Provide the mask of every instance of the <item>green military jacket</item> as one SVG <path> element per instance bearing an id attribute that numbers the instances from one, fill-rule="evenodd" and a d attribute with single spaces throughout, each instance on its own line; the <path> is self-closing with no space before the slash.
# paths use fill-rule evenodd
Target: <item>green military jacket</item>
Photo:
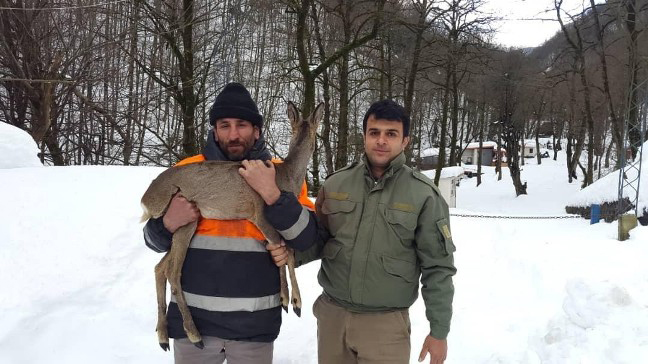
<path id="1" fill-rule="evenodd" d="M 358 312 L 385 311 L 410 307 L 418 297 L 418 281 L 420 277 L 427 318 L 430 323 L 430 335 L 439 339 L 445 339 L 449 331 L 454 291 L 452 277 L 456 272 L 453 261 L 454 246 L 450 231 L 448 206 L 433 182 L 425 176 L 404 165 L 405 157 L 403 152 L 393 160 L 381 179 L 374 180 L 365 161 L 348 166 L 329 176 L 317 195 L 316 210 L 319 219 L 330 235 L 311 249 L 304 252 L 296 252 L 296 260 L 299 265 L 318 258 L 322 259 L 318 279 L 325 293 L 347 309 Z"/>

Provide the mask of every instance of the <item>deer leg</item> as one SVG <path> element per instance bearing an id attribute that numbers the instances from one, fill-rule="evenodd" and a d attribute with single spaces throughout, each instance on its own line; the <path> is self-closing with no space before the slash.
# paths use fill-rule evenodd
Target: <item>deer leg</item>
<path id="1" fill-rule="evenodd" d="M 286 269 L 285 265 L 280 267 L 279 266 L 280 276 L 280 298 L 282 307 L 286 313 L 288 311 L 289 299 L 288 286 L 286 274 Z"/>
<path id="2" fill-rule="evenodd" d="M 197 222 L 193 222 L 180 228 L 174 233 L 171 251 L 170 265 L 167 278 L 168 277 L 172 293 L 176 298 L 177 304 L 183 320 L 183 327 L 190 341 L 197 347 L 201 349 L 204 347 L 201 336 L 197 329 L 193 320 L 181 287 L 181 271 L 191 239 L 197 226 Z"/>
<path id="3" fill-rule="evenodd" d="M 289 248 L 288 260 L 287 264 L 291 282 L 291 291 L 293 310 L 298 317 L 302 316 L 301 315 L 301 311 L 302 303 L 300 291 L 296 277 L 295 270 L 295 263 L 294 252 Z"/>
<path id="4" fill-rule="evenodd" d="M 252 223 L 256 225 L 263 234 L 267 240 L 268 244 L 279 244 L 282 239 L 275 229 L 259 214 L 254 216 L 249 219 Z M 280 277 L 280 299 L 282 307 L 284 311 L 288 312 L 289 299 L 289 293 L 286 272 L 285 266 L 281 266 L 283 267 L 279 267 Z"/>
<path id="5" fill-rule="evenodd" d="M 155 274 L 156 290 L 158 309 L 158 317 L 156 329 L 158 337 L 159 344 L 164 351 L 169 351 L 169 341 L 166 315 L 167 311 L 166 296 L 166 281 L 165 271 L 167 270 L 169 259 L 168 260 L 169 255 L 168 252 L 155 267 Z"/>

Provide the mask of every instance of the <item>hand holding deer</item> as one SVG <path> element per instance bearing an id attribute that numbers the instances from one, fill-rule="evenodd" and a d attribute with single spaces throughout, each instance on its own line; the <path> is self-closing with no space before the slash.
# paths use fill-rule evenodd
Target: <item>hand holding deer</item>
<path id="1" fill-rule="evenodd" d="M 280 243 L 282 244 L 267 245 L 266 248 L 270 253 L 274 262 L 278 267 L 282 267 L 288 263 L 288 256 L 292 253 L 286 247 L 284 242 Z"/>
<path id="2" fill-rule="evenodd" d="M 163 218 L 163 222 L 165 227 L 169 232 L 174 233 L 179 228 L 190 223 L 198 220 L 200 216 L 200 212 L 196 206 L 196 204 L 187 200 L 181 193 L 175 193 Z"/>
<path id="3" fill-rule="evenodd" d="M 280 195 L 280 190 L 276 183 L 276 171 L 273 163 L 265 163 L 264 161 L 256 160 L 243 160 L 241 169 L 239 167 L 239 172 L 251 188 L 257 192 L 263 199 L 266 204 L 270 205 L 276 202 Z"/>

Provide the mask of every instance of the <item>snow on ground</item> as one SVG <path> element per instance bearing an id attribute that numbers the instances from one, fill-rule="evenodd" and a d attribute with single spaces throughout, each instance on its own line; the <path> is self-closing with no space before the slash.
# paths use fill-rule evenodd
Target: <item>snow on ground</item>
<path id="1" fill-rule="evenodd" d="M 631 231 L 631 240 L 623 242 L 616 241 L 617 225 L 604 223 L 592 225 L 585 219 L 553 219 L 531 220 L 452 217 L 453 235 L 458 247 L 456 258 L 458 273 L 455 279 L 456 290 L 453 325 L 449 339 L 450 351 L 448 363 L 643 363 L 648 357 L 648 281 L 645 264 L 648 253 L 648 227 Z M 519 216 L 565 216 L 564 201 L 579 190 L 580 181 L 567 184 L 564 154 L 560 154 L 557 163 L 546 157 L 539 166 L 535 159 L 528 159 L 521 175 L 528 184 L 528 194 L 516 198 L 508 170 L 504 168 L 502 181 L 498 182 L 493 167 L 485 167 L 481 187 L 475 188 L 477 178 L 463 179 L 457 193 L 457 208 L 452 213 Z"/>
<path id="2" fill-rule="evenodd" d="M 141 234 L 139 198 L 161 168 L 88 166 L 0 169 L 0 180 L 7 191 L 0 205 L 0 285 L 5 289 L 0 298 L 0 363 L 172 363 L 172 354 L 158 348 L 155 332 L 156 309 L 153 268 L 161 256 L 145 247 Z M 457 246 L 454 312 L 447 363 L 645 363 L 648 352 L 648 226 L 632 229 L 630 241 L 616 241 L 616 224 L 589 225 L 585 219 L 522 220 L 457 217 L 452 218 L 453 237 Z M 531 159 L 522 172 L 530 194 L 516 198 L 506 168 L 502 180 L 498 182 L 492 168 L 486 168 L 481 187 L 475 188 L 476 178 L 462 180 L 454 214 L 564 215 L 565 201 L 578 191 L 579 182 L 566 184 L 564 161 L 543 160 L 542 166 Z M 310 308 L 320 291 L 316 278 L 318 263 L 312 263 L 298 270 L 304 303 L 301 318 L 285 314 L 281 333 L 275 345 L 275 363 L 316 363 L 316 324 Z M 428 327 L 421 299 L 410 310 L 412 322 L 412 364 L 416 359 Z"/>
<path id="3" fill-rule="evenodd" d="M 521 195 L 516 198 L 509 171 L 506 167 L 502 169 L 502 180 L 498 182 L 495 172 L 495 167 L 482 166 L 482 185 L 476 188 L 477 178 L 462 179 L 457 192 L 457 212 L 479 212 L 487 214 L 540 215 L 564 215 L 566 201 L 580 190 L 580 180 L 576 180 L 571 184 L 567 183 L 567 171 L 564 153 L 559 153 L 557 162 L 550 158 L 542 158 L 542 165 L 537 165 L 537 160 L 533 158 L 525 159 L 525 165 L 521 167 L 521 179 L 523 183 L 527 182 L 527 195 Z M 471 166 L 474 172 L 477 167 Z"/>
<path id="4" fill-rule="evenodd" d="M 14 126 L 4 122 L 0 122 L 0 168 L 9 168 L 32 167 L 43 166 L 38 157 L 39 149 L 30 135 L 24 131 Z"/>

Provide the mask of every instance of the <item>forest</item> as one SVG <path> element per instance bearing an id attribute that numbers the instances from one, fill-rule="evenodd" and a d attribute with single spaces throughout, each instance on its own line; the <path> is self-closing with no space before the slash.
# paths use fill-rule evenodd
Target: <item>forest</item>
<path id="1" fill-rule="evenodd" d="M 327 174 L 361 158 L 363 151 L 362 117 L 372 102 L 388 97 L 402 104 L 411 117 L 411 141 L 406 153 L 409 165 L 416 166 L 424 150 L 435 147 L 439 152 L 435 182 L 439 180 L 441 167 L 461 165 L 461 154 L 468 143 L 494 141 L 507 150 L 508 167 L 517 195 L 527 193 L 520 176 L 524 140 L 551 137 L 556 152 L 565 149 L 568 160 L 565 178 L 587 186 L 616 167 L 623 158 L 636 158 L 638 145 L 648 137 L 642 126 L 648 104 L 648 0 L 585 1 L 577 11 L 564 7 L 561 0 L 554 0 L 552 10 L 542 16 L 560 23 L 560 31 L 539 47 L 523 49 L 507 48 L 492 42 L 498 15 L 484 12 L 485 0 L 53 0 L 0 0 L 0 120 L 27 131 L 41 148 L 40 159 L 47 165 L 135 165 L 170 166 L 185 157 L 200 153 L 210 128 L 206 118 L 215 96 L 228 81 L 242 82 L 251 92 L 265 120 L 264 134 L 273 155 L 285 157 L 290 130 L 285 111 L 288 100 L 295 102 L 306 116 L 322 101 L 325 111 L 308 175 L 310 188 L 315 192 Z"/>

